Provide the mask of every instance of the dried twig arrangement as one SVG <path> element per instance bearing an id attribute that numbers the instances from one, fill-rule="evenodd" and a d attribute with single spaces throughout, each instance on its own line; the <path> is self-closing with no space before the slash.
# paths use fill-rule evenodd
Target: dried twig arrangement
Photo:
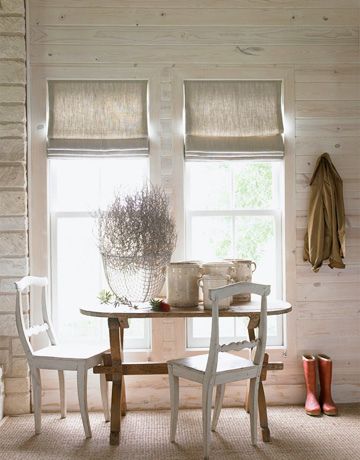
<path id="1" fill-rule="evenodd" d="M 99 211 L 98 216 L 98 241 L 110 287 L 115 290 L 109 278 L 109 270 L 123 272 L 128 276 L 137 272 L 142 271 L 142 282 L 150 285 L 145 290 L 147 294 L 154 295 L 153 291 L 159 283 L 154 279 L 155 275 L 164 278 L 164 269 L 169 262 L 176 243 L 176 234 L 174 221 L 170 214 L 168 200 L 164 191 L 158 186 L 147 185 L 133 195 L 116 195 L 115 200 L 106 211 Z M 129 292 L 116 292 L 116 294 L 128 296 Z"/>

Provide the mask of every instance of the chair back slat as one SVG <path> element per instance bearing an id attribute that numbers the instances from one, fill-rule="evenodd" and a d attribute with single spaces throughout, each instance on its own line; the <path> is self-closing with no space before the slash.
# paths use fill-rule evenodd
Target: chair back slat
<path id="1" fill-rule="evenodd" d="M 212 301 L 216 299 L 219 301 L 225 298 L 240 294 L 250 293 L 255 294 L 262 296 L 266 296 L 270 294 L 271 288 L 269 285 L 265 285 L 248 282 L 240 282 L 209 290 L 209 296 Z"/>
<path id="2" fill-rule="evenodd" d="M 236 351 L 240 351 L 244 349 L 252 349 L 256 347 L 258 345 L 259 339 L 256 339 L 251 341 L 245 340 L 237 342 L 233 342 L 226 344 L 224 344 L 219 347 L 219 351 L 221 352 Z"/>

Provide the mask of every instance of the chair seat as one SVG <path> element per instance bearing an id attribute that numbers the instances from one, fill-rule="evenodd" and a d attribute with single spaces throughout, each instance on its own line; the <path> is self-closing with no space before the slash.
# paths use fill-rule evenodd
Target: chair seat
<path id="1" fill-rule="evenodd" d="M 33 352 L 33 357 L 46 358 L 51 358 L 73 360 L 86 360 L 92 358 L 105 352 L 108 348 L 105 346 L 90 344 L 58 344 L 60 345 L 49 346 Z"/>
<path id="2" fill-rule="evenodd" d="M 218 360 L 216 373 L 219 374 L 219 373 L 228 372 L 245 369 L 247 370 L 256 369 L 257 367 L 252 361 L 229 353 L 223 352 L 218 353 Z M 169 364 L 186 368 L 203 373 L 205 373 L 208 357 L 208 353 L 203 355 L 199 355 L 173 360 L 168 361 L 168 365 Z"/>

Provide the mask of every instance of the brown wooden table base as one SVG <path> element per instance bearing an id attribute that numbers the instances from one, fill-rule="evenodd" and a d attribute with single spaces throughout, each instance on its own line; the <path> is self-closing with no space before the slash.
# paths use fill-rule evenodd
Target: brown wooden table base
<path id="1" fill-rule="evenodd" d="M 95 374 L 105 373 L 107 381 L 113 381 L 111 412 L 111 426 L 110 445 L 119 445 L 120 419 L 120 415 L 126 415 L 126 404 L 124 378 L 125 375 L 151 375 L 168 374 L 167 364 L 162 362 L 126 363 L 121 363 L 117 362 L 112 365 L 110 352 L 104 355 L 104 365 L 98 365 L 93 370 Z M 268 363 L 269 355 L 265 354 L 263 369 L 259 386 L 258 403 L 260 424 L 262 432 L 262 438 L 264 442 L 271 442 L 270 431 L 268 426 L 267 409 L 263 383 L 266 379 L 267 370 L 283 370 L 283 363 L 279 362 Z M 250 395 L 248 393 L 245 401 L 245 409 L 249 412 L 249 406 L 248 402 Z"/>
<path id="2" fill-rule="evenodd" d="M 121 416 L 126 414 L 126 401 L 124 375 L 167 374 L 167 363 L 123 363 L 123 351 L 124 329 L 128 327 L 128 319 L 135 318 L 211 318 L 211 311 L 204 309 L 202 304 L 189 308 L 173 308 L 168 312 L 162 312 L 152 311 L 147 305 L 136 308 L 124 305 L 118 306 L 112 304 L 106 305 L 102 304 L 79 309 L 81 313 L 87 316 L 103 318 L 108 318 L 111 353 L 104 356 L 104 364 L 94 368 L 94 373 L 105 373 L 107 381 L 112 381 L 111 420 L 111 428 L 110 443 L 115 445 L 119 443 Z M 228 308 L 219 312 L 219 317 L 238 317 L 249 318 L 248 330 L 249 340 L 255 340 L 255 330 L 258 326 L 261 308 L 261 303 L 259 299 L 252 299 L 247 302 L 242 302 L 237 305 L 232 305 Z M 279 370 L 283 368 L 283 363 L 268 363 L 268 356 L 263 367 L 259 389 L 259 406 L 260 422 L 264 441 L 270 441 L 270 434 L 267 421 L 266 404 L 263 383 L 266 379 L 266 371 L 271 370 Z M 293 307 L 287 302 L 270 298 L 267 311 L 269 316 L 289 313 Z"/>

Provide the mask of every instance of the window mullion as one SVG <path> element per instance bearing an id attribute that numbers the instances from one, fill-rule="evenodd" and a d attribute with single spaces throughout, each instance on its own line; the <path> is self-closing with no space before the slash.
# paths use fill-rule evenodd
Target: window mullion
<path id="1" fill-rule="evenodd" d="M 230 216 L 273 216 L 280 212 L 279 210 L 275 209 L 242 209 L 230 210 L 189 210 L 187 214 L 191 217 L 198 217 L 225 216 L 223 217 Z"/>

